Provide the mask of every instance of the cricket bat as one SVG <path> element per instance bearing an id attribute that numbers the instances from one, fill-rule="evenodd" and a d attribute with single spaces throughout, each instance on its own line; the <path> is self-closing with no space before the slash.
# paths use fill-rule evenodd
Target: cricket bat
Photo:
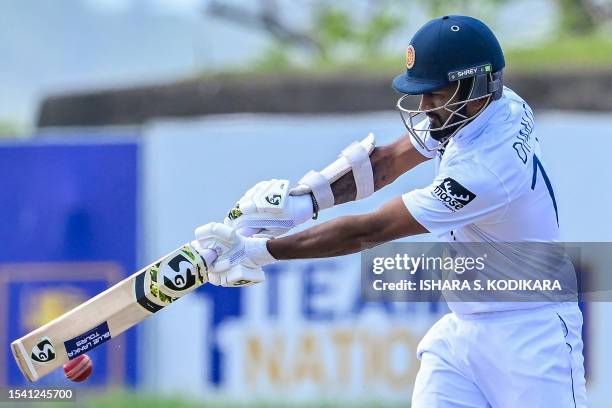
<path id="1" fill-rule="evenodd" d="M 208 267 L 216 258 L 216 253 L 212 250 L 205 250 L 200 253 L 195 249 L 193 243 L 187 243 L 169 254 L 139 271 L 70 311 L 15 341 L 11 344 L 12 352 L 22 373 L 29 381 L 34 382 L 82 354 L 86 353 L 108 341 L 202 285 L 208 282 Z M 241 270 L 229 271 L 234 274 L 232 286 L 244 286 L 252 283 L 256 283 L 257 279 L 249 280 L 248 274 L 241 274 Z"/>

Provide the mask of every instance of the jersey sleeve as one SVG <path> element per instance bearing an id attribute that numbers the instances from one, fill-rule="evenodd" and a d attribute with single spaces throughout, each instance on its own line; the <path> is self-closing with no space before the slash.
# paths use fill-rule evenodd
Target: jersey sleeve
<path id="1" fill-rule="evenodd" d="M 502 182 L 489 170 L 481 166 L 454 166 L 446 169 L 445 173 L 440 173 L 430 185 L 421 189 L 414 190 L 402 196 L 406 208 L 417 221 L 430 232 L 436 235 L 441 235 L 478 221 L 492 221 L 501 216 L 508 202 L 508 194 Z"/>

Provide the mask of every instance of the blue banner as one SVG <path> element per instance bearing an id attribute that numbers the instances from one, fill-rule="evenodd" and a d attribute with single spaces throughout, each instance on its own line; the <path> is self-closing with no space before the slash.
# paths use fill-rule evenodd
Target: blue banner
<path id="1" fill-rule="evenodd" d="M 13 359 L 10 349 L 11 342 L 97 294 L 136 270 L 137 230 L 138 148 L 135 142 L 108 143 L 102 142 L 30 143 L 0 146 L 0 346 L 0 385 L 18 386 L 26 383 Z M 94 363 L 94 373 L 84 385 L 98 387 L 135 384 L 137 377 L 136 329 L 130 331 L 112 342 L 91 352 L 90 356 Z M 39 382 L 43 384 L 59 384 L 67 382 L 59 369 Z"/>

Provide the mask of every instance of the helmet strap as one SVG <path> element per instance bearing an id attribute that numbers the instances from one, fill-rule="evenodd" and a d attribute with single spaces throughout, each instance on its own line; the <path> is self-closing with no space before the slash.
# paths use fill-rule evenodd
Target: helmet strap
<path id="1" fill-rule="evenodd" d="M 491 79 L 488 84 L 488 92 L 492 94 L 491 97 L 492 100 L 496 100 L 500 99 L 503 93 L 503 69 L 498 71 L 491 74 Z"/>

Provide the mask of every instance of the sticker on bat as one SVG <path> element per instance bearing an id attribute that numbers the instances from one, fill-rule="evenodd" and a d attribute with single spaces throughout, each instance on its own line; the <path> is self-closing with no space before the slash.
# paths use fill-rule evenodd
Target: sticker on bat
<path id="1" fill-rule="evenodd" d="M 52 361 L 56 358 L 56 352 L 54 347 L 51 341 L 48 337 L 44 337 L 32 348 L 31 359 L 40 363 L 46 363 Z"/>
<path id="2" fill-rule="evenodd" d="M 204 281 L 201 271 L 203 270 L 204 266 L 200 256 L 195 254 L 188 246 L 184 246 L 179 250 L 162 260 L 159 267 L 159 274 L 157 279 L 159 291 L 168 296 L 177 298 L 201 285 Z"/>
<path id="3" fill-rule="evenodd" d="M 149 274 L 157 273 L 157 269 L 152 270 L 152 268 L 146 270 L 138 275 L 135 280 L 135 296 L 138 303 L 145 309 L 154 314 L 166 306 L 163 304 L 161 299 L 159 299 L 160 294 L 159 294 L 156 281 L 154 285 Z M 167 300 L 168 304 L 172 302 L 172 298 L 164 298 Z"/>
<path id="4" fill-rule="evenodd" d="M 107 322 L 104 322 L 98 326 L 78 336 L 63 342 L 69 359 L 71 360 L 89 351 L 107 341 L 111 339 L 111 334 Z"/>

